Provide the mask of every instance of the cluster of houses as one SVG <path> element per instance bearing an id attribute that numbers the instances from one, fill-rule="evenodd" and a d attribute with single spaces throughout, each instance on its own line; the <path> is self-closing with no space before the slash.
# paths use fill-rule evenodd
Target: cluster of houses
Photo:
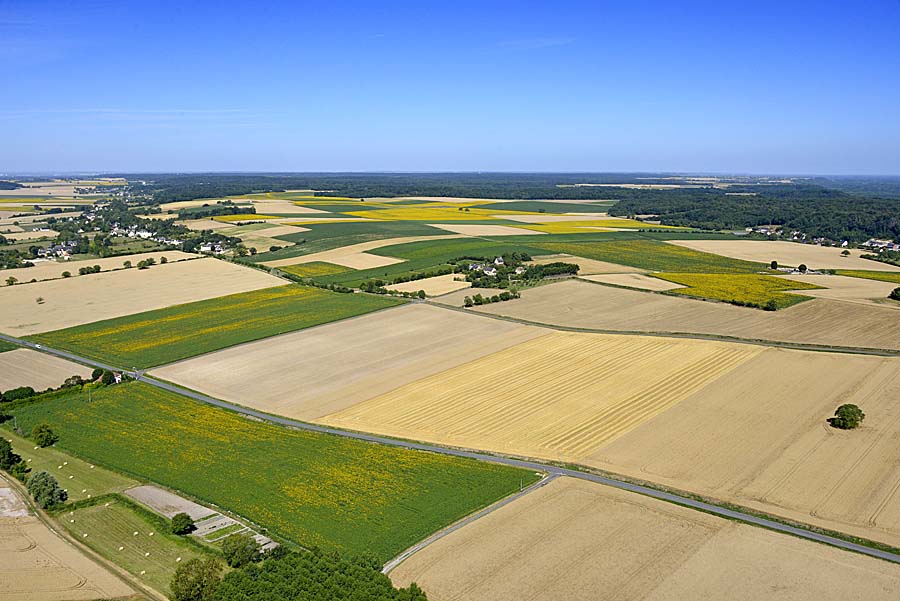
<path id="1" fill-rule="evenodd" d="M 833 242 L 823 237 L 815 237 L 809 238 L 807 234 L 798 230 L 793 230 L 786 236 L 780 225 L 760 225 L 762 226 L 747 227 L 744 232 L 735 232 L 735 234 L 745 235 L 753 233 L 764 235 L 770 237 L 785 237 L 791 241 L 819 245 L 832 246 Z M 843 248 L 848 247 L 849 242 L 845 240 L 836 246 Z"/>
<path id="2" fill-rule="evenodd" d="M 61 243 L 52 245 L 45 248 L 40 248 L 36 251 L 37 259 L 42 259 L 46 260 L 55 259 L 69 260 L 72 254 L 74 254 L 74 250 L 77 245 L 77 241 L 68 241 Z"/>
<path id="3" fill-rule="evenodd" d="M 470 263 L 467 270 L 480 272 L 487 276 L 493 277 L 498 274 L 498 268 L 503 267 L 505 264 L 503 257 L 497 257 L 490 263 Z M 525 267 L 520 266 L 515 268 L 515 274 L 520 275 L 526 271 Z"/>
<path id="4" fill-rule="evenodd" d="M 207 242 L 202 244 L 199 248 L 199 252 L 204 253 L 222 254 L 227 251 L 221 244 L 217 243 L 211 243 Z"/>
<path id="5" fill-rule="evenodd" d="M 154 234 L 153 232 L 137 225 L 133 225 L 126 227 L 122 227 L 115 223 L 109 233 L 111 236 L 136 238 L 144 240 L 151 240 L 168 245 L 179 246 L 182 244 L 182 240 Z"/>
<path id="6" fill-rule="evenodd" d="M 896 243 L 890 240 L 876 239 L 870 239 L 859 245 L 862 247 L 880 251 L 883 250 L 900 252 L 900 243 Z"/>

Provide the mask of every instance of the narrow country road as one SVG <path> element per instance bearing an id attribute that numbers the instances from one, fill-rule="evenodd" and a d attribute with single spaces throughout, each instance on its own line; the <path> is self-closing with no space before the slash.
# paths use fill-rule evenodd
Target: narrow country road
<path id="1" fill-rule="evenodd" d="M 9 336 L 0 334 L 0 339 L 78 362 L 86 365 L 126 372 L 135 377 L 140 376 L 140 381 L 193 399 L 265 421 L 293 428 L 345 437 L 357 440 L 501 464 L 547 474 L 553 478 L 564 476 L 581 479 L 658 499 L 719 516 L 836 547 L 900 564 L 900 555 L 891 552 L 862 545 L 824 534 L 698 500 L 692 498 L 634 483 L 609 477 L 523 459 L 517 459 L 390 438 L 358 432 L 341 430 L 272 415 L 224 401 L 136 372 L 116 368 L 73 354 Z M 412 554 L 418 548 L 414 546 L 405 553 Z M 484 511 L 473 515 L 472 520 L 483 515 Z M 428 544 L 432 539 L 427 539 L 419 545 Z"/>

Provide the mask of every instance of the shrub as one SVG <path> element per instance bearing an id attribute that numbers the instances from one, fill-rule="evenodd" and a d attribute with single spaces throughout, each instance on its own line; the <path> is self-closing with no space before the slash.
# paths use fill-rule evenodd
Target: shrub
<path id="1" fill-rule="evenodd" d="M 12 401 L 29 398 L 35 395 L 35 390 L 29 386 L 24 386 L 12 389 L 11 389 L 2 393 L 1 397 L 3 401 Z"/>
<path id="2" fill-rule="evenodd" d="M 71 277 L 71 272 L 67 271 L 62 272 L 62 278 L 67 278 Z"/>
<path id="3" fill-rule="evenodd" d="M 239 568 L 258 560 L 260 556 L 259 549 L 259 544 L 250 536 L 246 534 L 233 534 L 225 539 L 222 544 L 222 551 L 228 565 L 234 568 Z"/>
<path id="4" fill-rule="evenodd" d="M 26 487 L 28 491 L 32 496 L 39 507 L 46 509 L 62 503 L 68 499 L 67 492 L 60 487 L 57 480 L 50 474 L 44 470 L 35 474 L 28 479 Z"/>
<path id="5" fill-rule="evenodd" d="M 808 269 L 807 265 L 803 264 L 800 264 L 798 268 L 798 269 L 801 273 L 805 273 L 809 270 Z"/>
<path id="6" fill-rule="evenodd" d="M 772 260 L 770 264 L 770 269 L 775 270 L 779 269 L 778 268 L 778 263 L 776 260 Z"/>
<path id="7" fill-rule="evenodd" d="M 900 287 L 893 289 L 889 296 L 890 299 L 896 300 L 900 300 Z"/>
<path id="8" fill-rule="evenodd" d="M 92 372 L 91 377 L 91 381 L 95 381 L 103 375 L 104 371 L 102 368 L 95 368 Z"/>
<path id="9" fill-rule="evenodd" d="M 161 257 L 160 258 L 160 264 L 166 264 L 168 261 L 167 257 L 163 256 Z"/>
<path id="10" fill-rule="evenodd" d="M 43 447 L 47 447 L 57 442 L 59 437 L 52 430 L 48 424 L 38 424 L 33 428 L 31 436 L 36 445 Z"/>
<path id="11" fill-rule="evenodd" d="M 132 263 L 130 260 L 126 260 L 123 264 L 123 267 L 127 269 L 132 268 Z"/>
<path id="12" fill-rule="evenodd" d="M 115 382 L 115 378 L 114 373 L 108 370 L 104 370 L 101 377 L 101 382 L 105 385 L 110 385 Z"/>
<path id="13" fill-rule="evenodd" d="M 14 452 L 11 445 L 7 439 L 0 437 L 0 470 L 8 471 L 16 464 L 21 463 L 21 457 Z"/>
<path id="14" fill-rule="evenodd" d="M 187 513 L 181 512 L 173 516 L 171 522 L 170 529 L 173 534 L 187 534 L 194 529 L 194 523 L 192 518 Z"/>
<path id="15" fill-rule="evenodd" d="M 830 424 L 834 427 L 842 429 L 854 429 L 858 427 L 866 416 L 863 412 L 856 404 L 843 404 L 836 409 L 835 416 L 828 420 Z"/>

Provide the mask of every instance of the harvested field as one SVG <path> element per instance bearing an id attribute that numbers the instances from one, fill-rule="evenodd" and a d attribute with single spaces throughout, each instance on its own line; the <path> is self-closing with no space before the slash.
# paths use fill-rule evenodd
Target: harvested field
<path id="1" fill-rule="evenodd" d="M 900 272 L 900 267 L 859 258 L 865 252 L 857 249 L 848 249 L 851 256 L 842 256 L 843 249 L 839 248 L 779 241 L 729 240 L 674 240 L 670 243 L 691 249 L 749 261 L 754 261 L 767 264 L 774 260 L 783 265 L 795 267 L 805 263 L 810 269 L 879 269 L 885 271 Z"/>
<path id="2" fill-rule="evenodd" d="M 213 230 L 219 230 L 233 227 L 233 224 L 225 223 L 208 219 L 194 219 L 190 220 L 179 221 L 178 223 L 194 231 Z"/>
<path id="3" fill-rule="evenodd" d="M 3 237 L 9 240 L 17 241 L 28 240 L 32 240 L 44 238 L 55 238 L 58 234 L 58 232 L 50 230 L 46 230 L 42 231 L 38 230 L 26 231 L 9 233 L 3 234 Z"/>
<path id="4" fill-rule="evenodd" d="M 559 262 L 574 263 L 579 265 L 579 275 L 626 273 L 632 274 L 637 271 L 634 267 L 624 266 L 624 265 L 580 257 L 567 254 L 552 254 L 533 257 L 531 263 L 542 265 L 555 262 Z"/>
<path id="5" fill-rule="evenodd" d="M 15 336 L 23 336 L 131 314 L 144 311 L 235 293 L 283 285 L 285 281 L 256 270 L 209 258 L 153 266 L 146 270 L 130 269 L 35 283 L 27 285 L 0 288 L 0 302 L 5 308 L 0 315 L 0 331 Z M 39 305 L 34 301 L 41 296 L 45 301 Z"/>
<path id="6" fill-rule="evenodd" d="M 709 384 L 760 352 L 760 347 L 703 341 L 555 332 L 423 379 L 317 420 L 328 425 L 461 447 L 481 449 L 561 461 L 577 461 Z"/>
<path id="7" fill-rule="evenodd" d="M 431 533 L 491 503 L 538 479 L 532 472 L 484 462 L 369 443 L 331 435 L 295 430 L 255 420 L 139 382 L 132 382 L 95 390 L 91 400 L 81 391 L 14 409 L 19 426 L 27 430 L 44 421 L 60 436 L 59 447 L 124 472 L 133 473 L 207 503 L 230 510 L 283 537 L 303 545 L 352 554 L 370 552 L 383 562 Z"/>
<path id="8" fill-rule="evenodd" d="M 427 224 L 433 227 L 460 234 L 477 237 L 482 236 L 503 236 L 532 235 L 539 235 L 544 233 L 519 228 L 502 225 L 480 224 Z"/>
<path id="9" fill-rule="evenodd" d="M 108 271 L 123 268 L 124 261 L 131 261 L 132 265 L 136 265 L 140 261 L 151 258 L 158 263 L 161 257 L 166 257 L 168 262 L 175 262 L 199 257 L 199 255 L 175 251 L 156 251 L 144 253 L 106 258 L 80 260 L 72 260 L 63 262 L 49 261 L 35 263 L 33 267 L 13 269 L 0 270 L 0 280 L 4 281 L 9 277 L 16 277 L 20 283 L 28 283 L 31 279 L 44 280 L 61 278 L 63 272 L 68 271 L 73 277 L 78 275 L 78 268 L 99 265 L 102 271 Z"/>
<path id="10" fill-rule="evenodd" d="M 900 350 L 900 321 L 892 308 L 820 299 L 814 299 L 780 311 L 766 312 L 755 309 L 616 288 L 572 280 L 561 282 L 522 291 L 522 299 L 479 307 L 474 311 L 511 317 L 537 323 L 570 327 L 631 332 L 684 333 L 709 334 L 759 340 L 766 340 L 836 346 Z"/>
<path id="11" fill-rule="evenodd" d="M 883 281 L 838 275 L 791 275 L 782 277 L 791 280 L 820 286 L 824 289 L 816 290 L 804 290 L 801 294 L 812 297 L 870 304 L 886 307 L 894 306 L 900 310 L 900 304 L 885 303 L 885 300 L 893 290 L 900 284 Z M 893 275 L 900 278 L 900 272 L 886 275 Z"/>
<path id="12" fill-rule="evenodd" d="M 794 601 L 843 601 L 847 599 L 892 600 L 900 583 L 900 568 L 889 563 L 726 520 L 631 493 L 575 479 L 561 478 L 441 539 L 400 564 L 390 575 L 395 585 L 405 586 L 414 581 L 426 590 L 431 601 L 476 601 L 565 600 L 668 601 L 738 599 L 742 600 L 779 599 Z"/>
<path id="13" fill-rule="evenodd" d="M 397 263 L 404 260 L 379 255 L 375 257 L 367 252 L 375 249 L 414 242 L 460 238 L 464 236 L 457 234 L 448 234 L 435 236 L 416 236 L 384 239 L 369 241 L 324 251 L 303 256 L 263 262 L 262 264 L 271 267 L 278 267 L 313 262 L 326 262 L 345 266 L 354 269 L 364 269 Z M 367 263 L 378 263 L 365 267 L 358 266 Z"/>
<path id="14" fill-rule="evenodd" d="M 117 577 L 84 555 L 69 542 L 59 537 L 34 516 L 5 517 L 0 513 L 0 597 L 5 601 L 77 601 L 128 597 L 136 593 Z M 0 475 L 0 499 L 18 495 Z"/>
<path id="15" fill-rule="evenodd" d="M 717 380 L 654 420 L 609 444 L 585 460 L 587 464 L 730 501 L 792 519 L 900 546 L 900 450 L 900 404 L 900 359 L 769 349 L 732 371 L 727 379 Z M 860 429 L 848 431 L 834 429 L 825 422 L 842 403 L 857 403 L 867 415 Z"/>
<path id="16" fill-rule="evenodd" d="M 464 280 L 464 276 L 456 274 L 448 274 L 386 286 L 386 288 L 403 292 L 416 292 L 423 289 L 428 296 L 438 296 L 458 290 L 465 289 L 471 287 L 471 283 Z"/>
<path id="17" fill-rule="evenodd" d="M 620 273 L 593 275 L 582 276 L 579 272 L 579 277 L 586 280 L 599 283 L 653 291 L 666 291 L 685 287 L 680 284 L 670 282 L 638 273 Z"/>
<path id="18" fill-rule="evenodd" d="M 155 369 L 154 375 L 220 398 L 268 412 L 306 420 L 332 413 L 414 381 L 544 334 L 543 330 L 515 324 L 488 322 L 484 318 L 419 304 L 411 304 L 388 311 L 264 340 Z"/>
<path id="19" fill-rule="evenodd" d="M 184 304 L 38 335 L 34 339 L 53 347 L 65 349 L 93 359 L 108 361 L 120 366 L 147 367 L 159 365 L 232 346 L 402 304 L 407 301 L 382 296 L 361 294 L 343 294 L 322 289 L 291 284 Z"/>
<path id="20" fill-rule="evenodd" d="M 92 372 L 91 368 L 54 356 L 28 349 L 21 348 L 0 354 L 0 391 L 25 386 L 29 386 L 39 391 L 60 386 L 69 377 L 76 375 L 89 379 Z"/>

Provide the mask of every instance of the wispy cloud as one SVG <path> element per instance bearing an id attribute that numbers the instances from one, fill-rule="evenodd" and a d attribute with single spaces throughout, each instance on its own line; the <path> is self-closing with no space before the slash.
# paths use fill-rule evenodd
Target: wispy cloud
<path id="1" fill-rule="evenodd" d="M 566 37 L 539 37 L 537 38 L 526 38 L 503 41 L 495 44 L 495 48 L 502 51 L 524 51 L 569 45 L 575 42 L 576 38 Z"/>

